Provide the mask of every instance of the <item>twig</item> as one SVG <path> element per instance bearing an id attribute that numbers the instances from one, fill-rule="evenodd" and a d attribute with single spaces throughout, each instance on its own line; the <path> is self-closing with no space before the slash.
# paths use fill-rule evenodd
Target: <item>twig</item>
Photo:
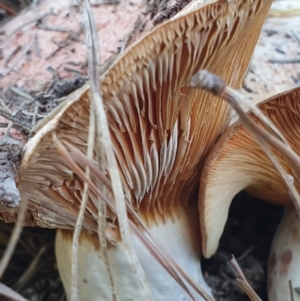
<path id="1" fill-rule="evenodd" d="M 38 105 L 35 105 L 34 110 L 33 119 L 32 120 L 32 124 L 31 122 L 32 128 L 36 123 L 36 119 L 38 115 L 39 107 Z"/>
<path id="2" fill-rule="evenodd" d="M 100 91 L 99 84 L 99 55 L 99 48 L 98 38 L 95 21 L 88 0 L 85 0 L 83 10 L 86 38 L 86 42 L 88 50 L 88 61 L 90 81 L 91 101 L 93 101 L 96 115 L 97 129 L 97 134 L 96 139 L 97 143 L 101 143 L 107 159 L 108 170 L 111 180 L 114 199 L 116 203 L 118 220 L 120 233 L 125 252 L 132 268 L 136 272 L 138 280 L 142 289 L 143 300 L 152 300 L 151 292 L 146 279 L 145 273 L 139 260 L 136 251 L 132 246 L 132 241 L 131 234 L 129 230 L 129 225 L 126 207 L 126 202 L 123 190 L 121 179 L 117 162 L 110 134 L 106 113 L 104 108 L 103 101 Z M 98 65 L 97 69 L 94 65 Z"/>
<path id="3" fill-rule="evenodd" d="M 4 77 L 10 73 L 16 66 L 24 57 L 28 52 L 32 46 L 34 42 L 34 40 L 32 41 L 25 47 L 24 46 L 21 54 L 20 56 L 19 56 L 8 70 L 2 74 L 2 77 Z"/>
<path id="4" fill-rule="evenodd" d="M 28 203 L 29 198 L 24 198 L 21 203 L 19 207 L 17 222 L 16 223 L 13 230 L 6 248 L 3 256 L 0 263 L 0 278 L 2 278 L 4 272 L 12 256 L 17 243 L 21 234 L 22 230 Z"/>
<path id="5" fill-rule="evenodd" d="M 48 245 L 44 245 L 34 257 L 34 258 L 24 272 L 19 278 L 17 282 L 14 286 L 14 288 L 18 291 L 19 291 L 23 288 L 26 283 L 26 279 L 28 281 L 34 274 L 36 271 L 37 266 L 40 261 L 41 258 L 47 249 Z"/>
<path id="6" fill-rule="evenodd" d="M 10 113 L 9 113 L 5 110 L 0 109 L 0 115 L 10 121 L 11 121 L 17 126 L 21 128 L 25 131 L 29 133 L 31 130 L 31 128 L 26 124 L 21 121 Z"/>
<path id="7" fill-rule="evenodd" d="M 44 118 L 48 115 L 44 114 L 37 114 L 28 112 L 24 110 L 21 110 L 21 113 L 26 116 L 30 116 L 33 117 L 35 116 L 39 118 Z"/>
<path id="8" fill-rule="evenodd" d="M 91 170 L 96 176 L 100 181 L 102 183 L 106 186 L 106 188 L 112 192 L 111 182 L 108 179 L 105 175 L 104 172 L 100 171 L 98 167 L 91 161 L 86 159 L 86 156 L 78 149 L 74 147 L 74 146 L 67 142 L 65 142 L 65 143 L 72 153 L 78 158 L 79 158 L 79 162 L 85 162 L 83 163 L 91 169 Z"/>
<path id="9" fill-rule="evenodd" d="M 300 43 L 300 38 L 292 29 L 291 33 L 295 40 L 299 43 Z"/>
<path id="10" fill-rule="evenodd" d="M 23 91 L 18 88 L 11 86 L 8 88 L 14 93 L 17 95 L 22 97 L 26 99 L 31 102 L 33 102 L 36 100 L 33 97 L 24 91 Z"/>
<path id="11" fill-rule="evenodd" d="M 73 68 L 68 67 L 64 67 L 64 70 L 70 72 L 74 73 L 78 75 L 82 76 L 86 75 L 84 73 Z"/>
<path id="12" fill-rule="evenodd" d="M 40 24 L 36 27 L 39 29 L 50 31 L 63 32 L 69 32 L 71 31 L 70 28 L 66 27 L 61 27 L 53 26 L 45 24 Z"/>
<path id="13" fill-rule="evenodd" d="M 69 44 L 69 40 L 71 36 L 69 34 L 65 40 L 58 43 L 55 43 L 58 48 L 56 49 L 50 54 L 45 58 L 45 60 L 49 60 L 51 58 L 58 52 L 62 49 L 68 46 Z"/>
<path id="14" fill-rule="evenodd" d="M 0 295 L 4 296 L 5 297 L 12 301 L 29 301 L 26 299 L 16 292 L 2 283 L 0 283 Z"/>
<path id="15" fill-rule="evenodd" d="M 247 282 L 246 278 L 243 273 L 234 256 L 232 254 L 232 259 L 230 261 L 231 264 L 238 275 L 241 279 L 242 280 L 246 282 Z"/>
<path id="16" fill-rule="evenodd" d="M 96 114 L 94 115 L 96 122 L 95 128 L 96 130 L 96 142 L 97 146 L 96 151 L 98 164 L 101 171 L 105 171 L 105 157 L 109 158 L 111 149 L 105 145 L 105 139 L 109 145 L 110 140 L 110 135 L 109 137 L 107 122 L 99 87 L 100 69 L 100 47 L 95 23 L 89 1 L 84 1 L 83 12 L 83 17 L 85 30 L 86 44 L 88 52 L 88 64 L 90 88 L 90 97 L 93 110 L 90 114 Z M 108 275 L 109 283 L 110 281 L 112 300 L 114 301 L 118 301 L 116 290 L 109 259 L 105 232 L 106 226 L 106 205 L 101 198 L 99 199 L 98 208 L 98 235 L 101 246 L 103 259 Z M 124 250 L 128 252 L 133 252 L 132 257 L 128 256 L 134 266 L 136 266 L 135 252 L 129 248 Z M 107 190 L 103 184 L 98 180 L 99 187 L 107 197 Z M 123 212 L 120 208 L 120 212 L 118 215 L 120 227 L 124 227 L 124 223 L 120 218 Z M 124 244 L 126 249 L 128 243 L 128 237 L 121 234 L 122 239 L 125 239 Z M 121 184 L 120 179 L 114 177 L 113 172 L 111 175 L 112 183 L 115 180 Z M 115 198 L 117 198 L 116 189 L 112 186 L 112 191 L 114 192 Z M 127 218 L 126 209 L 124 210 Z M 125 199 L 124 201 L 124 208 L 125 208 Z M 110 166 L 107 167 L 111 170 Z M 116 199 L 118 209 L 118 203 Z"/>
<path id="17" fill-rule="evenodd" d="M 262 301 L 251 287 L 243 273 L 239 265 L 234 257 L 235 256 L 231 256 L 233 257 L 230 261 L 231 264 L 234 269 L 238 275 L 239 279 L 238 277 L 236 280 L 243 290 L 247 295 L 250 299 L 252 301 Z"/>
<path id="18" fill-rule="evenodd" d="M 10 110 L 5 103 L 1 97 L 0 99 L 0 104 L 7 112 L 11 114 L 11 111 Z"/>
<path id="19" fill-rule="evenodd" d="M 100 0 L 98 1 L 91 1 L 91 6 L 96 6 L 108 4 L 119 4 L 121 0 Z"/>
<path id="20" fill-rule="evenodd" d="M 252 252 L 254 247 L 252 246 L 250 246 L 246 251 L 237 258 L 238 261 L 240 261 L 244 259 L 246 257 Z"/>
<path id="21" fill-rule="evenodd" d="M 8 64 L 12 59 L 22 48 L 22 46 L 20 45 L 16 47 L 8 57 L 4 64 L 4 65 L 6 68 Z"/>
<path id="22" fill-rule="evenodd" d="M 53 15 L 55 14 L 51 11 L 46 13 L 45 14 L 36 16 L 32 19 L 24 23 L 16 28 L 11 32 L 7 34 L 7 37 L 0 45 L 1 46 L 9 40 L 13 35 L 13 34 L 34 22 L 39 21 L 51 15 Z"/>
<path id="23" fill-rule="evenodd" d="M 293 291 L 292 282 L 290 279 L 288 282 L 289 286 L 290 300 L 290 301 L 294 301 L 294 295 Z"/>
<path id="24" fill-rule="evenodd" d="M 35 52 L 38 58 L 41 58 L 41 52 L 39 44 L 39 37 L 38 32 L 36 35 L 35 33 L 34 40 L 34 46 Z"/>
<path id="25" fill-rule="evenodd" d="M 79 300 L 78 287 L 78 273 L 79 275 L 78 266 L 78 247 L 80 235 L 81 230 L 87 203 L 89 195 L 88 194 L 89 187 L 88 182 L 84 181 L 84 186 L 80 209 L 76 223 L 73 237 L 72 248 L 72 299 L 70 299 L 74 301 Z M 90 161 L 93 157 L 94 148 L 95 142 L 95 115 L 91 113 L 90 116 L 89 129 L 87 151 L 87 157 Z M 85 174 L 88 179 L 90 179 L 90 168 L 87 166 L 85 170 Z M 90 112 L 93 112 L 93 103 L 91 102 L 90 108 Z M 102 244 L 101 247 L 102 249 Z"/>
<path id="26" fill-rule="evenodd" d="M 300 59 L 281 59 L 283 60 L 279 59 L 269 59 L 269 62 L 273 64 L 277 63 L 280 64 L 298 64 L 300 63 Z"/>

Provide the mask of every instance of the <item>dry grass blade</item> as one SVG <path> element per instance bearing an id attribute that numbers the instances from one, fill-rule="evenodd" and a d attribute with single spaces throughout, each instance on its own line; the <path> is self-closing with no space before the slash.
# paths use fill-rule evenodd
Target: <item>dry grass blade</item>
<path id="1" fill-rule="evenodd" d="M 194 280 L 189 277 L 164 249 L 152 236 L 149 232 L 147 228 L 131 207 L 128 207 L 129 212 L 138 223 L 140 227 L 131 221 L 129 221 L 129 226 L 131 230 L 141 241 L 147 248 L 149 252 L 153 255 L 176 281 L 180 285 L 182 286 L 193 300 L 195 299 L 192 294 L 184 283 L 183 279 L 201 296 L 207 301 L 214 301 L 214 299 L 207 295 L 204 291 Z M 116 212 L 116 207 L 113 201 L 108 197 L 103 194 L 90 179 L 86 178 L 84 173 L 70 155 L 68 151 L 54 134 L 53 140 L 57 148 L 65 160 L 67 165 L 84 180 L 88 182 L 92 191 L 102 199 L 103 199 L 113 212 Z M 88 159 L 85 157 L 80 157 L 84 164 L 88 164 Z M 68 147 L 73 152 L 74 147 L 67 143 L 66 144 Z M 145 233 L 141 232 L 141 229 L 145 231 Z M 97 177 L 96 173 L 92 175 Z M 75 153 L 72 154 L 76 157 Z M 90 162 L 89 164 L 94 164 Z"/>
<path id="2" fill-rule="evenodd" d="M 236 279 L 236 280 L 243 290 L 247 295 L 251 301 L 262 301 L 257 295 L 248 282 L 242 271 L 237 262 L 235 258 L 233 257 L 230 261 L 231 264 L 238 275 L 240 277 Z"/>
<path id="3" fill-rule="evenodd" d="M 4 272 L 13 254 L 15 248 L 20 236 L 22 230 L 28 203 L 28 199 L 25 199 L 20 205 L 19 209 L 20 208 L 17 221 L 14 227 L 13 231 L 11 235 L 6 249 L 0 263 L 0 278 L 2 278 Z"/>
<path id="4" fill-rule="evenodd" d="M 79 300 L 78 291 L 78 249 L 79 239 L 85 212 L 88 199 L 88 193 L 89 187 L 87 182 L 85 182 L 80 209 L 74 233 L 72 249 L 72 300 L 76 301 Z M 101 252 L 104 259 L 112 290 L 112 300 L 116 301 L 116 298 L 113 279 L 109 265 L 109 261 L 107 252 L 105 232 L 105 221 L 106 219 L 105 214 L 99 214 L 105 212 L 103 208 L 100 211 L 101 204 L 99 207 L 98 233 L 101 246 Z M 96 119 L 95 114 L 91 113 L 90 117 L 88 137 L 87 158 L 92 160 L 95 148 L 96 126 Z M 99 54 L 92 51 L 89 51 L 89 64 L 90 74 L 95 74 L 91 77 L 91 85 L 95 85 L 93 81 L 96 81 L 99 76 L 99 63 L 97 60 Z M 89 50 L 93 48 L 88 46 L 91 45 L 91 38 L 89 30 L 90 28 L 89 19 L 86 10 L 84 10 L 83 17 L 85 22 L 87 46 Z M 90 169 L 87 165 L 85 172 L 87 178 L 90 179 Z M 90 101 L 90 112 L 94 112 L 94 102 Z M 90 97 L 93 98 L 92 92 Z M 102 203 L 102 199 L 98 201 Z"/>
<path id="5" fill-rule="evenodd" d="M 17 282 L 14 286 L 14 287 L 18 292 L 22 288 L 28 279 L 30 279 L 34 274 L 41 259 L 41 258 L 47 249 L 47 245 L 46 245 L 42 247 L 34 258 L 31 263 L 25 271 L 20 277 Z"/>
<path id="6" fill-rule="evenodd" d="M 0 283 L 0 297 L 1 295 L 7 298 L 12 301 L 29 301 L 23 297 L 13 290 L 8 287 L 2 283 Z"/>
<path id="7" fill-rule="evenodd" d="M 84 217 L 84 215 L 88 198 L 88 191 L 89 187 L 87 182 L 84 183 L 84 188 L 82 197 L 81 204 L 78 216 L 73 237 L 72 252 L 72 300 L 74 301 L 79 300 L 78 291 L 78 248 L 80 233 L 82 228 L 82 224 Z M 95 115 L 91 114 L 90 118 L 89 129 L 88 143 L 87 150 L 87 158 L 92 159 L 94 150 L 95 138 Z M 90 169 L 87 165 L 85 172 L 87 178 L 90 179 Z M 93 102 L 90 103 L 91 108 L 90 108 L 93 113 Z"/>
<path id="8" fill-rule="evenodd" d="M 89 68 L 91 101 L 95 110 L 96 118 L 96 124 L 97 130 L 96 143 L 102 146 L 105 152 L 108 165 L 108 169 L 111 179 L 114 198 L 116 203 L 118 220 L 120 227 L 120 232 L 126 254 L 128 259 L 131 264 L 132 268 L 136 271 L 142 292 L 144 300 L 152 300 L 150 289 L 147 283 L 146 277 L 138 258 L 136 252 L 132 247 L 131 237 L 128 224 L 128 220 L 126 208 L 126 203 L 123 191 L 120 175 L 111 140 L 109 130 L 106 114 L 104 108 L 99 86 L 99 48 L 96 28 L 90 5 L 88 0 L 85 0 L 83 8 L 83 14 L 85 27 L 86 41 L 89 55 L 88 56 Z M 99 220 L 99 230 L 102 243 L 105 239 L 104 228 L 106 224 Z M 104 219 L 102 215 L 106 212 L 104 208 L 99 206 L 100 218 Z M 105 256 L 107 265 L 108 272 L 110 272 L 107 253 Z M 112 293 L 114 300 L 116 299 L 114 287 L 112 282 Z M 112 278 L 111 272 L 109 276 L 111 283 L 113 278 Z"/>
<path id="9" fill-rule="evenodd" d="M 84 162 L 85 165 L 89 167 L 96 176 L 106 187 L 111 193 L 112 191 L 112 189 L 111 184 L 103 172 L 99 170 L 99 168 L 91 161 L 87 160 L 87 158 L 80 150 L 76 148 L 72 145 L 66 142 L 66 143 L 68 147 L 72 152 L 75 156 L 75 158 L 78 158 L 78 162 Z"/>
<path id="10" fill-rule="evenodd" d="M 90 97 L 92 100 L 90 103 L 90 118 L 94 120 L 93 127 L 90 127 L 89 132 L 90 137 L 90 131 L 93 131 L 93 146 L 97 134 L 96 145 L 96 153 L 98 165 L 101 171 L 105 171 L 105 146 L 104 146 L 101 132 L 96 132 L 96 122 L 95 107 L 96 99 L 94 95 L 95 92 L 100 100 L 99 80 L 100 74 L 100 50 L 96 27 L 91 10 L 88 0 L 86 2 L 83 11 L 83 16 L 85 27 L 86 44 L 88 49 L 88 63 L 89 69 L 91 90 L 90 91 Z M 110 284 L 112 297 L 112 301 L 117 301 L 116 290 L 110 264 L 107 247 L 107 242 L 105 233 L 106 225 L 106 203 L 99 197 L 98 204 L 98 235 L 101 247 L 101 254 L 102 254 Z M 107 195 L 107 191 L 105 185 L 103 185 L 101 180 L 96 184 L 104 194 Z M 93 154 L 92 152 L 88 158 L 90 160 Z"/>
<path id="11" fill-rule="evenodd" d="M 291 180 L 290 179 L 290 175 L 287 175 L 274 154 L 271 149 L 272 146 L 287 159 L 298 180 L 300 180 L 300 161 L 298 155 L 287 145 L 281 141 L 283 139 L 278 139 L 278 135 L 279 131 L 275 126 L 269 122 L 266 124 L 261 116 L 262 112 L 258 114 L 259 119 L 268 130 L 271 124 L 272 133 L 271 133 L 256 124 L 244 111 L 240 105 L 240 100 L 244 97 L 231 88 L 226 86 L 222 79 L 204 70 L 202 70 L 192 78 L 190 85 L 191 87 L 204 89 L 218 96 L 224 97 L 228 101 L 239 117 L 240 121 L 243 125 L 266 154 L 274 165 L 284 181 L 289 190 L 292 197 L 292 201 L 300 218 L 300 197 Z M 277 133 L 274 137 L 273 132 Z M 244 100 L 243 103 L 247 103 Z M 282 137 L 281 133 L 279 137 Z"/>

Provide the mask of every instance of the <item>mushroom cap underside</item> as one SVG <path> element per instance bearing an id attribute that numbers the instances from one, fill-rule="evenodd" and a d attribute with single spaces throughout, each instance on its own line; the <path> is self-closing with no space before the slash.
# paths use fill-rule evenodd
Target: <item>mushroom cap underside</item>
<path id="1" fill-rule="evenodd" d="M 239 192 L 244 189 L 252 195 L 266 201 L 279 205 L 292 206 L 289 193 L 281 177 L 267 156 L 240 123 L 236 122 L 226 131 L 215 145 L 205 163 L 200 181 L 199 202 L 201 232 L 203 244 L 202 246 L 204 256 L 209 257 L 213 255 L 217 249 L 228 215 L 228 211 L 233 197 Z M 299 102 L 300 94 L 300 88 L 297 88 L 271 98 L 258 105 L 261 110 L 275 125 L 284 136 L 289 144 L 296 153 L 300 155 L 300 106 Z M 287 174 L 293 176 L 295 186 L 299 192 L 300 185 L 293 173 L 291 167 L 285 158 L 275 150 L 273 150 L 277 158 Z M 260 124 L 256 116 L 249 115 L 255 120 Z"/>
<path id="2" fill-rule="evenodd" d="M 203 159 L 208 153 L 218 137 L 227 126 L 229 118 L 228 104 L 204 92 L 195 90 L 186 95 L 180 95 L 180 88 L 186 85 L 192 75 L 200 69 L 205 68 L 220 75 L 233 86 L 238 87 L 242 84 L 243 76 L 247 68 L 262 25 L 272 1 L 237 1 L 229 2 L 221 0 L 209 4 L 171 20 L 160 26 L 124 51 L 120 56 L 101 78 L 101 90 L 123 185 L 124 192 L 128 201 L 150 220 L 170 215 L 178 203 L 185 204 L 197 185 Z M 69 96 L 67 100 L 47 118 L 36 125 L 36 135 L 27 143 L 18 180 L 18 186 L 22 197 L 29 200 L 30 215 L 26 223 L 49 227 L 72 228 L 75 223 L 82 196 L 83 182 L 67 165 L 54 145 L 53 140 L 54 133 L 72 155 L 67 143 L 86 153 L 89 117 L 89 86 L 86 85 Z M 97 197 L 90 192 L 83 228 L 94 231 L 96 227 L 97 213 Z M 15 219 L 15 213 L 4 213 L 2 217 L 8 221 Z M 83 168 L 83 163 L 76 161 Z"/>

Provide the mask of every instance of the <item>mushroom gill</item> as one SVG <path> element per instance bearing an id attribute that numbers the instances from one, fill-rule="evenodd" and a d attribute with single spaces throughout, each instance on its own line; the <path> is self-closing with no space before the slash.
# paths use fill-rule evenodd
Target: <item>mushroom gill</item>
<path id="1" fill-rule="evenodd" d="M 204 1 L 193 2 L 177 16 L 154 30 L 124 51 L 108 70 L 101 76 L 101 90 L 124 191 L 127 201 L 149 225 L 150 230 L 177 262 L 199 283 L 205 286 L 200 268 L 197 223 L 198 219 L 195 208 L 194 196 L 203 161 L 219 136 L 225 129 L 229 120 L 230 110 L 226 102 L 216 99 L 208 93 L 194 90 L 182 95 L 180 91 L 190 80 L 191 76 L 201 68 L 205 68 L 223 77 L 232 87 L 240 87 L 263 23 L 272 0 L 239 0 L 235 1 L 215 0 L 207 4 L 195 5 Z M 71 295 L 71 263 L 72 231 L 65 231 L 74 228 L 82 195 L 83 181 L 66 163 L 53 143 L 53 136 L 57 137 L 83 170 L 85 165 L 72 152 L 71 145 L 85 154 L 87 147 L 89 116 L 89 86 L 86 85 L 69 96 L 65 102 L 34 128 L 35 136 L 27 143 L 17 181 L 22 200 L 29 200 L 29 211 L 26 224 L 62 228 L 57 233 L 56 250 L 59 269 L 69 299 Z M 90 191 L 83 227 L 90 232 L 82 232 L 79 247 L 79 295 L 84 300 L 93 300 L 97 297 L 108 301 L 111 297 L 109 282 L 104 272 L 105 266 L 99 252 L 99 244 L 95 234 L 97 230 L 97 197 Z M 151 287 L 154 300 L 182 300 L 187 296 L 155 261 L 134 236 L 134 243 Z M 128 298 L 141 301 L 139 290 L 135 285 L 137 276 L 126 261 L 121 242 L 114 246 L 110 246 L 108 251 L 117 294 L 121 300 Z M 108 232 L 115 234 L 117 227 L 114 214 L 108 211 Z M 14 215 L 7 212 L 4 217 L 8 220 L 15 219 Z"/>
<path id="2" fill-rule="evenodd" d="M 200 181 L 199 204 L 201 219 L 202 250 L 205 257 L 209 257 L 213 255 L 217 249 L 219 241 L 227 219 L 229 207 L 234 196 L 239 192 L 244 189 L 250 194 L 261 199 L 275 204 L 287 206 L 292 206 L 289 193 L 281 177 L 271 162 L 259 146 L 242 126 L 236 121 L 223 135 L 215 145 L 205 163 Z M 296 153 L 300 155 L 300 146 L 299 142 L 300 132 L 300 108 L 299 104 L 300 88 L 295 89 L 278 95 L 265 101 L 258 105 L 261 110 L 275 125 L 284 136 L 289 144 Z M 291 175 L 295 179 L 294 184 L 299 192 L 300 187 L 299 183 L 296 179 L 291 167 L 283 155 L 277 151 L 273 150 L 287 175 Z M 255 121 L 259 123 L 256 117 L 250 115 Z"/>

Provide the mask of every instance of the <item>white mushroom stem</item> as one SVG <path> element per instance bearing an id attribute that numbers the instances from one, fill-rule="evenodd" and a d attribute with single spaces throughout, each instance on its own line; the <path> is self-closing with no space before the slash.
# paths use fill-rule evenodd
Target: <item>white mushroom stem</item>
<path id="1" fill-rule="evenodd" d="M 176 217 L 167 219 L 165 223 L 154 225 L 150 228 L 150 232 L 165 248 L 172 257 L 187 273 L 191 277 L 211 296 L 210 289 L 204 280 L 201 270 L 200 263 L 200 251 L 198 225 L 197 208 L 191 208 L 187 210 L 181 207 Z M 79 260 L 78 265 L 79 274 L 78 276 L 80 300 L 85 301 L 104 300 L 111 300 L 111 289 L 110 284 L 104 263 L 101 257 L 101 252 L 97 236 L 83 231 L 81 235 L 78 253 Z M 142 244 L 138 238 L 133 235 L 133 244 L 146 275 L 154 301 L 188 301 L 192 300 L 186 293 L 154 258 Z M 116 246 L 109 245 L 108 250 L 108 254 L 110 261 L 110 266 L 114 280 L 116 293 L 118 300 L 142 300 L 141 288 L 137 285 L 138 281 L 137 276 L 128 262 L 122 243 L 120 243 Z M 71 266 L 72 242 L 73 232 L 67 231 L 59 230 L 56 239 L 56 253 L 58 266 L 67 296 L 70 301 L 71 293 Z M 203 300 L 194 293 L 195 300 Z"/>
<path id="2" fill-rule="evenodd" d="M 300 301 L 300 224 L 300 220 L 295 210 L 293 209 L 288 209 L 285 213 L 283 218 L 278 228 L 274 237 L 270 253 L 268 265 L 268 295 L 269 301 L 291 301 L 289 300 Z M 292 299 L 290 291 L 292 291 L 294 299 Z M 289 282 L 289 281 L 291 281 L 291 288 Z"/>

